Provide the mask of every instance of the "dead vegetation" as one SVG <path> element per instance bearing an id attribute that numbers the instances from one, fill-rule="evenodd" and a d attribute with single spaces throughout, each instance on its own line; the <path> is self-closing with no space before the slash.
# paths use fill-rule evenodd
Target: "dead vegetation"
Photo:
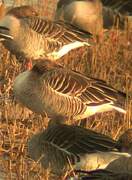
<path id="1" fill-rule="evenodd" d="M 0 117 L 0 179 L 35 179 L 52 179 L 48 177 L 48 171 L 41 169 L 39 163 L 35 163 L 29 158 L 27 150 L 27 141 L 32 135 L 45 128 L 47 124 L 47 120 L 42 118 L 38 115 L 21 106 L 14 98 L 12 90 L 12 86 L 15 78 L 22 70 L 22 65 L 1 45 L 0 48 Z M 132 34 L 126 30 L 127 31 L 121 32 L 122 31 L 111 30 L 105 39 L 102 39 L 101 43 L 90 48 L 83 48 L 72 51 L 59 61 L 64 65 L 96 78 L 102 79 L 106 81 L 114 87 L 121 91 L 125 92 L 128 96 L 126 106 L 127 110 L 127 114 L 125 116 L 116 112 L 110 112 L 102 114 L 97 115 L 88 119 L 86 124 L 87 128 L 90 128 L 102 133 L 106 134 L 116 139 L 125 130 L 132 127 L 132 38 L 131 40 Z"/>

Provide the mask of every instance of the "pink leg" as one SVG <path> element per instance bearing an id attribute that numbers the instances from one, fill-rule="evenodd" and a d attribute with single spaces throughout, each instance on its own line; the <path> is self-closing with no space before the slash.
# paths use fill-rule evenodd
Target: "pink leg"
<path id="1" fill-rule="evenodd" d="M 32 60 L 30 59 L 27 60 L 27 58 L 23 64 L 22 68 L 24 71 L 27 70 L 31 70 L 32 66 Z"/>

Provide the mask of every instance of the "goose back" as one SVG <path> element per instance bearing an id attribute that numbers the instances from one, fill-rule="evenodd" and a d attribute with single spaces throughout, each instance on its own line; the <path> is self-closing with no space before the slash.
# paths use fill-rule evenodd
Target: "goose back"
<path id="1" fill-rule="evenodd" d="M 24 72 L 17 77 L 14 83 L 14 92 L 17 98 L 26 106 L 32 110 L 38 113 L 43 114 L 45 110 L 49 116 L 62 116 L 66 118 L 76 119 L 77 120 L 85 118 L 99 112 L 109 111 L 110 110 L 115 109 L 121 112 L 125 113 L 125 110 L 123 109 L 123 105 L 125 102 L 125 94 L 120 92 L 117 90 L 106 84 L 106 82 L 89 77 L 87 77 L 80 73 L 70 70 L 48 60 L 43 60 L 45 61 L 35 64 L 31 71 Z M 38 112 L 38 103 L 41 107 Z M 31 102 L 35 102 L 33 106 Z M 32 94 L 34 90 L 34 95 Z"/>
<path id="2" fill-rule="evenodd" d="M 102 15 L 102 5 L 100 1 L 101 0 L 85 0 L 87 1 L 81 0 L 60 0 L 57 5 L 57 11 L 56 9 L 55 19 L 58 20 L 60 19 L 71 23 L 84 30 L 92 33 L 96 35 L 100 34 L 102 30 L 103 26 Z"/>
<path id="3" fill-rule="evenodd" d="M 72 25 L 60 21 L 58 22 L 53 22 L 49 20 L 46 20 L 36 16 L 30 17 L 18 17 L 11 14 L 7 14 L 0 22 L 0 37 L 4 39 L 3 43 L 9 50 L 17 56 L 21 55 L 22 56 L 35 59 L 43 57 L 48 57 L 54 59 L 56 59 L 62 56 L 66 53 L 75 48 L 86 45 L 89 45 L 88 40 L 93 38 L 91 34 L 80 29 Z M 66 51 L 64 50 L 58 54 L 56 53 L 61 50 L 66 44 Z"/>

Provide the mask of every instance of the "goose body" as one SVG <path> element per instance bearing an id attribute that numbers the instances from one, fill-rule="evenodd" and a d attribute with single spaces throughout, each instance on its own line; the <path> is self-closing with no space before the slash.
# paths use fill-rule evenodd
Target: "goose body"
<path id="1" fill-rule="evenodd" d="M 115 109 L 120 112 L 125 113 L 124 105 L 125 99 L 125 94 L 118 91 L 113 88 L 105 83 L 104 81 L 95 79 L 90 77 L 87 77 L 81 73 L 70 70 L 50 61 L 45 59 L 45 60 L 39 63 L 35 64 L 31 70 L 22 73 L 16 77 L 14 84 L 14 93 L 17 99 L 24 105 L 33 111 L 40 114 L 47 113 L 49 117 L 59 117 L 69 118 L 77 120 L 82 119 L 88 117 L 97 113 L 108 111 Z"/>
<path id="2" fill-rule="evenodd" d="M 8 7 L 5 13 L 7 13 L 4 15 L 11 15 L 11 14 L 17 17 L 21 18 L 26 17 L 39 16 L 38 10 L 37 7 L 28 5 L 22 5 L 24 6 L 20 6 L 14 7 L 12 8 Z"/>
<path id="3" fill-rule="evenodd" d="M 120 157 L 120 158 L 115 160 L 108 165 L 106 169 L 116 173 L 120 173 L 119 174 L 123 172 L 127 174 L 132 173 L 132 157 Z M 132 129 L 128 129 L 122 134 L 121 134 L 117 141 L 116 146 L 119 150 L 121 152 L 126 152 L 130 154 L 132 154 Z"/>
<path id="4" fill-rule="evenodd" d="M 131 157 L 120 156 L 120 157 L 112 161 L 108 164 L 104 170 L 99 170 L 99 169 L 95 171 L 87 173 L 90 175 L 88 176 L 83 176 L 85 177 L 81 179 L 84 180 L 86 179 L 89 180 L 93 179 L 94 180 L 102 180 L 106 179 L 111 180 L 131 180 L 132 178 L 132 157 L 130 156 Z M 132 153 L 132 149 L 131 147 L 131 151 Z"/>
<path id="5" fill-rule="evenodd" d="M 97 35 L 100 33 L 101 33 L 103 27 L 102 14 L 102 4 L 100 1 L 100 0 L 63 0 L 59 0 L 57 6 L 55 17 L 56 21 L 60 19 L 71 23 L 77 26 L 82 29 L 91 33 Z"/>
<path id="6" fill-rule="evenodd" d="M 92 37 L 90 33 L 84 31 L 70 24 L 62 22 L 63 21 L 54 22 L 41 18 L 37 16 L 24 16 L 24 17 L 19 14 L 14 13 L 14 11 L 9 11 L 3 18 L 0 22 L 0 38 L 3 43 L 8 50 L 9 50 L 19 58 L 17 59 L 27 58 L 32 59 L 43 58 L 47 57 L 52 60 L 55 60 L 61 57 L 67 53 L 72 49 L 87 45 L 87 46 L 91 45 L 88 42 Z"/>
<path id="7" fill-rule="evenodd" d="M 131 155 L 127 153 L 119 153 L 115 147 L 115 141 L 110 138 L 109 137 L 88 129 L 83 128 L 76 126 L 70 126 L 62 124 L 53 124 L 55 125 L 50 125 L 46 130 L 40 133 L 35 135 L 29 140 L 28 145 L 28 150 L 30 157 L 36 161 L 40 162 L 44 168 L 46 168 L 50 167 L 53 172 L 57 174 L 65 173 L 63 172 L 71 169 L 71 166 L 74 170 L 81 169 L 93 170 L 99 168 L 104 168 L 111 162 L 116 159 L 123 156 L 128 157 L 132 156 Z"/>
<path id="8" fill-rule="evenodd" d="M 55 17 L 56 20 L 63 20 L 71 23 L 86 31 L 90 32 L 96 35 L 99 35 L 102 31 L 104 29 L 108 29 L 118 25 L 119 29 L 124 29 L 126 26 L 126 21 L 129 28 L 130 27 L 131 27 L 132 22 L 130 16 L 127 16 L 131 14 L 130 11 L 132 12 L 131 2 L 130 0 L 124 1 L 120 1 L 92 0 L 59 0 L 57 6 Z"/>
<path id="9" fill-rule="evenodd" d="M 102 180 L 106 179 L 111 180 L 127 180 L 125 179 L 131 180 L 132 178 L 132 156 L 128 157 L 123 156 L 119 158 L 114 160 L 115 161 L 110 162 L 107 167 L 103 170 L 99 170 L 99 169 L 89 172 L 85 172 L 85 174 L 83 178 L 81 179 L 83 180 L 87 179 L 88 180 L 92 180 L 90 179 L 97 180 Z M 116 147 L 122 152 L 129 152 L 127 153 L 132 154 L 132 129 L 127 129 L 119 138 L 116 143 L 115 147 Z M 119 148 L 120 146 L 120 150 Z M 86 176 L 87 175 L 89 176 Z"/>

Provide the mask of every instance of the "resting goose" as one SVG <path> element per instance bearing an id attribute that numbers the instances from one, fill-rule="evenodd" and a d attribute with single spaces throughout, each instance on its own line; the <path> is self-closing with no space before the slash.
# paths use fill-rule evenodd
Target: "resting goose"
<path id="1" fill-rule="evenodd" d="M 24 6 L 19 6 L 11 8 L 9 7 L 3 10 L 4 11 L 3 15 L 4 14 L 3 18 L 0 20 L 4 21 L 3 20 L 4 19 L 8 16 L 12 16 L 10 15 L 20 18 L 35 16 L 38 16 L 38 14 L 36 10 L 36 9 L 31 6 L 27 5 L 22 5 Z M 2 38 L 4 39 L 0 38 L 0 42 L 1 41 L 5 40 L 6 37 L 7 39 L 8 35 L 7 33 L 7 38 L 5 33 L 5 37 Z M 9 21 L 8 23 L 9 20 L 6 21 L 6 20 L 5 19 L 6 23 L 5 21 L 5 25 L 7 23 L 8 25 Z M 4 2 L 2 2 L 2 5 L 5 6 Z M 12 25 L 13 27 L 13 22 Z M 5 32 L 6 34 L 6 31 Z M 3 35 L 4 37 L 4 34 Z"/>
<path id="2" fill-rule="evenodd" d="M 82 169 L 93 170 L 99 168 L 104 168 L 112 161 L 121 157 L 130 157 L 131 155 L 127 153 L 122 153 L 118 152 L 115 148 L 115 144 L 116 142 L 107 136 L 88 129 L 83 128 L 78 126 L 74 126 L 56 123 L 54 123 L 49 125 L 49 126 L 46 130 L 35 135 L 29 140 L 28 145 L 28 150 L 29 154 L 32 159 L 41 163 L 44 168 L 48 168 L 50 167 L 52 172 L 59 175 L 69 170 L 74 169 L 72 170 Z M 53 118 L 52 121 L 56 121 Z"/>
<path id="3" fill-rule="evenodd" d="M 24 16 L 23 18 L 23 14 L 18 13 L 19 11 L 20 10 L 16 11 L 18 12 L 11 10 L 3 17 L 0 22 L 0 39 L 8 50 L 15 54 L 18 59 L 31 59 L 44 58 L 46 57 L 52 60 L 55 60 L 61 57 L 67 53 L 71 50 L 82 46 L 88 46 L 90 45 L 88 41 L 92 40 L 92 36 L 91 34 L 80 29 L 68 23 L 65 23 L 61 21 L 55 22 L 50 21 L 37 16 Z"/>
<path id="4" fill-rule="evenodd" d="M 102 13 L 102 2 L 101 4 L 100 0 L 59 0 L 57 6 L 55 17 L 56 20 L 60 20 L 60 19 L 71 23 L 75 25 L 84 30 L 96 35 L 100 34 L 102 32 L 103 24 L 102 18 L 103 20 Z"/>
<path id="5" fill-rule="evenodd" d="M 17 99 L 24 105 L 33 111 L 37 113 L 42 114 L 47 113 L 49 117 L 55 117 L 63 119 L 69 118 L 75 120 L 79 120 L 101 112 L 110 111 L 114 109 L 120 112 L 125 113 L 124 105 L 126 97 L 124 93 L 120 92 L 112 87 L 108 85 L 104 81 L 88 77 L 78 72 L 70 70 L 64 67 L 63 67 L 56 63 L 49 60 L 43 59 L 45 60 L 39 62 L 35 64 L 31 70 L 22 73 L 17 76 L 14 83 L 14 93 Z"/>
<path id="6" fill-rule="evenodd" d="M 124 29 L 126 25 L 126 19 L 128 22 L 128 26 L 131 27 L 132 21 L 130 17 L 123 13 L 123 10 L 126 8 L 126 12 L 127 10 L 131 11 L 125 6 L 131 4 L 130 0 L 124 1 L 116 1 L 96 0 L 59 0 L 57 6 L 55 17 L 56 20 L 63 20 L 71 23 L 86 31 L 90 32 L 96 35 L 99 35 L 103 30 L 104 29 L 108 29 L 118 25 L 120 29 Z M 121 13 L 120 11 L 121 8 Z"/>
<path id="7" fill-rule="evenodd" d="M 89 172 L 85 172 L 84 174 L 85 176 L 81 179 L 83 180 L 87 179 L 88 180 L 92 180 L 90 179 L 97 180 L 102 180 L 106 179 L 115 180 L 131 180 L 132 178 L 132 157 L 124 157 L 126 156 L 113 160 L 115 161 L 110 162 L 108 166 L 103 170 L 98 170 Z M 115 147 L 116 147 L 122 152 L 129 152 L 127 153 L 132 154 L 132 129 L 127 129 L 119 138 L 116 143 Z M 88 174 L 88 176 L 85 175 Z"/>
<path id="8" fill-rule="evenodd" d="M 37 11 L 36 7 L 35 7 L 28 5 L 22 5 L 24 6 L 19 6 L 12 8 L 8 9 L 8 12 L 7 10 L 6 15 L 11 15 L 11 14 L 20 18 L 34 16 L 39 16 L 39 13 Z"/>

